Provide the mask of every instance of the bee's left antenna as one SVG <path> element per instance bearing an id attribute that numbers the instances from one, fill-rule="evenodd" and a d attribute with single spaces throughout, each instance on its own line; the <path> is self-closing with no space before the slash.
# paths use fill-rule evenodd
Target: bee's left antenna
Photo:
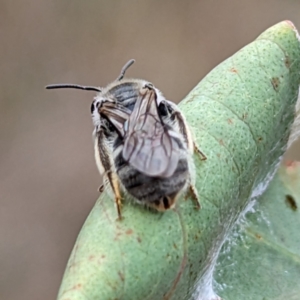
<path id="1" fill-rule="evenodd" d="M 73 84 L 51 84 L 53 85 L 48 85 L 47 84 L 46 89 L 54 89 L 67 88 L 71 88 L 84 90 L 93 91 L 101 92 L 101 89 L 96 87 L 90 86 L 84 86 Z"/>
<path id="2" fill-rule="evenodd" d="M 117 81 L 119 81 L 123 79 L 125 74 L 127 70 L 135 61 L 136 60 L 132 59 L 130 60 L 125 64 L 121 70 L 120 74 L 116 80 Z"/>

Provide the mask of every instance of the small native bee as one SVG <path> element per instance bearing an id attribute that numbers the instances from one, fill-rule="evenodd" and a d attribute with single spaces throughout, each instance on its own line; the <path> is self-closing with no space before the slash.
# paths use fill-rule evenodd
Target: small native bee
<path id="1" fill-rule="evenodd" d="M 159 211 L 164 211 L 173 207 L 181 194 L 189 192 L 195 201 L 196 207 L 200 208 L 198 197 L 194 184 L 194 172 L 193 153 L 195 149 L 203 161 L 206 157 L 196 146 L 185 118 L 175 103 L 165 99 L 161 92 L 149 82 L 141 79 L 124 79 L 125 72 L 135 62 L 131 59 L 122 69 L 120 74 L 116 80 L 104 88 L 68 84 L 48 85 L 46 89 L 65 88 L 73 88 L 97 91 L 98 93 L 91 105 L 91 113 L 95 128 L 93 133 L 94 139 L 95 158 L 100 173 L 103 177 L 104 183 L 100 189 L 110 187 L 117 206 L 118 215 L 121 219 L 121 200 L 122 192 L 128 194 L 139 203 L 154 208 Z"/>

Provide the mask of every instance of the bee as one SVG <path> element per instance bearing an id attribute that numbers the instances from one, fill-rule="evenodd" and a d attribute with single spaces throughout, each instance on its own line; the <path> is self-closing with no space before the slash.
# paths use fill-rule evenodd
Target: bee
<path id="1" fill-rule="evenodd" d="M 195 171 L 193 159 L 194 150 L 200 155 L 201 160 L 205 160 L 206 156 L 197 147 L 184 116 L 176 104 L 166 99 L 161 92 L 150 82 L 140 79 L 128 79 L 124 78 L 126 70 L 135 62 L 131 60 L 125 64 L 116 80 L 104 88 L 67 84 L 57 84 L 45 86 L 47 89 L 66 88 L 74 88 L 99 92 L 91 105 L 92 120 L 95 128 L 93 133 L 94 141 L 95 159 L 100 173 L 103 177 L 104 184 L 100 187 L 100 192 L 107 188 L 115 201 L 117 208 L 118 218 L 122 219 L 121 208 L 121 200 L 124 192 L 137 202 L 160 211 L 165 211 L 174 207 L 176 201 L 182 194 L 191 195 L 196 204 L 196 208 L 200 210 L 200 204 L 195 186 Z"/>

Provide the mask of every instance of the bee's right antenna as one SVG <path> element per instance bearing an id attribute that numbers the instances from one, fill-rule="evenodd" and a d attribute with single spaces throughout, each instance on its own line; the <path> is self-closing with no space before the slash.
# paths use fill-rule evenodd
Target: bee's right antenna
<path id="1" fill-rule="evenodd" d="M 121 70 L 120 74 L 116 80 L 117 81 L 118 81 L 122 80 L 125 74 L 125 73 L 127 70 L 135 61 L 136 60 L 132 59 L 130 60 L 125 64 Z"/>

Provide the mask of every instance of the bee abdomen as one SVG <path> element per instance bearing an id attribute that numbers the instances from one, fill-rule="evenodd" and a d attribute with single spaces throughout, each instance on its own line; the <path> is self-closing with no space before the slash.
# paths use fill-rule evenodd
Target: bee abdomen
<path id="1" fill-rule="evenodd" d="M 116 170 L 120 180 L 129 194 L 130 194 L 140 202 L 142 203 L 157 206 L 155 205 L 165 197 L 169 196 L 173 198 L 180 192 L 185 185 L 188 179 L 188 164 L 186 159 L 180 159 L 178 165 L 174 173 L 171 177 L 167 178 L 151 177 L 140 172 L 133 168 L 124 161 L 120 156 L 115 160 L 116 166 Z M 169 208 L 167 203 L 163 203 L 165 207 L 165 209 Z"/>

